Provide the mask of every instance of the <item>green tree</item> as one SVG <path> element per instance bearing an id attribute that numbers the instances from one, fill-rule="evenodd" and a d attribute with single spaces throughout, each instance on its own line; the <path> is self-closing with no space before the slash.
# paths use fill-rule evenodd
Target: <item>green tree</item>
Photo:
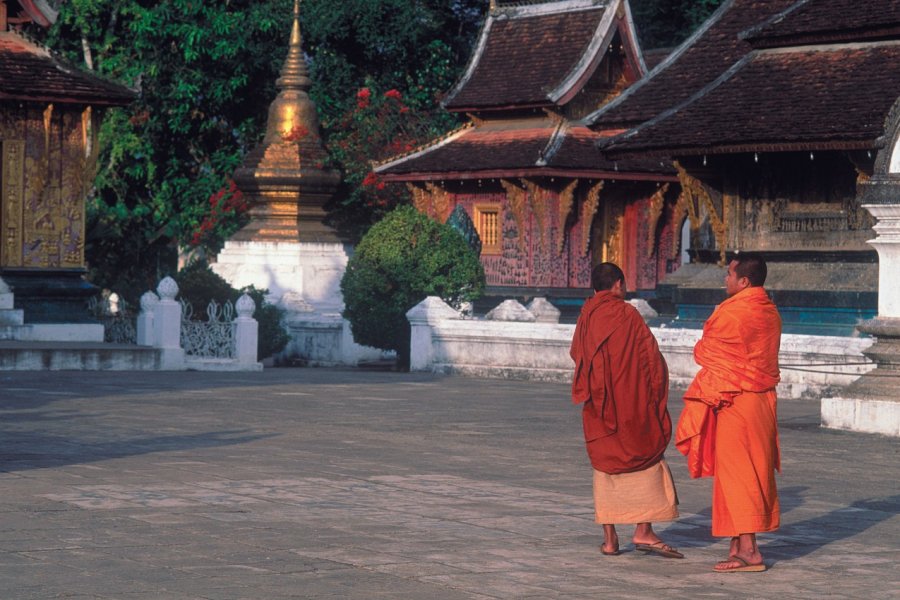
<path id="1" fill-rule="evenodd" d="M 344 316 L 350 321 L 355 340 L 359 343 L 397 352 L 400 368 L 408 368 L 410 328 L 405 313 L 428 296 L 439 296 L 452 306 L 457 307 L 480 296 L 485 284 L 483 268 L 477 256 L 460 233 L 450 225 L 438 223 L 408 205 L 396 209 L 371 228 L 361 240 L 349 262 L 340 285 L 345 304 Z"/>
<path id="2" fill-rule="evenodd" d="M 246 151 L 258 141 L 264 124 L 266 101 L 274 96 L 274 82 L 285 54 L 292 4 L 291 0 L 170 0 L 158 3 L 129 0 L 72 0 L 62 5 L 58 22 L 51 31 L 47 42 L 74 62 L 83 61 L 101 75 L 113 77 L 140 90 L 139 98 L 128 108 L 110 110 L 100 131 L 101 159 L 94 192 L 88 200 L 88 237 L 86 251 L 93 281 L 134 299 L 162 276 L 175 270 L 176 245 L 202 241 L 196 235 L 204 224 L 218 235 L 206 235 L 211 250 L 240 226 L 244 205 L 231 202 L 230 176 Z"/>
<path id="3" fill-rule="evenodd" d="M 640 42 L 643 48 L 647 49 L 669 47 L 679 44 L 698 28 L 721 4 L 723 0 L 631 0 L 631 6 Z"/>
<path id="4" fill-rule="evenodd" d="M 213 254 L 244 221 L 246 205 L 231 190 L 230 175 L 263 134 L 268 105 L 275 95 L 274 83 L 286 54 L 293 0 L 71 0 L 61 5 L 60 17 L 46 41 L 70 60 L 140 89 L 140 98 L 129 107 L 109 111 L 101 129 L 101 159 L 94 192 L 88 200 L 88 237 L 86 249 L 92 282 L 115 290 L 134 301 L 163 275 L 174 272 L 177 246 L 198 246 Z M 359 234 L 384 212 L 377 195 L 358 188 L 371 167 L 346 155 L 337 143 L 346 142 L 348 125 L 371 129 L 377 110 L 347 118 L 356 109 L 357 91 L 367 87 L 381 100 L 389 90 L 400 91 L 406 111 L 396 119 L 404 140 L 417 143 L 454 125 L 455 120 L 435 109 L 440 97 L 452 84 L 468 54 L 468 47 L 486 4 L 478 0 L 432 0 L 410 3 L 405 0 L 349 0 L 340 3 L 304 0 L 301 21 L 314 84 L 312 93 L 319 106 L 327 145 L 347 181 L 333 207 L 336 223 L 352 223 L 351 233 Z M 353 154 L 383 157 L 399 137 L 372 139 L 357 136 Z M 386 205 L 403 201 L 402 195 Z"/>

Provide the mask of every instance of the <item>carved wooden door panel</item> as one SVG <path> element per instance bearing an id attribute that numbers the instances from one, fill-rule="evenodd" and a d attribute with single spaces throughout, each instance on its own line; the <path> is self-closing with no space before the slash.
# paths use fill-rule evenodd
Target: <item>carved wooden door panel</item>
<path id="1" fill-rule="evenodd" d="M 2 140 L 2 163 L 0 163 L 0 267 L 16 267 L 22 265 L 22 213 L 24 198 L 24 174 L 25 142 L 21 140 Z"/>

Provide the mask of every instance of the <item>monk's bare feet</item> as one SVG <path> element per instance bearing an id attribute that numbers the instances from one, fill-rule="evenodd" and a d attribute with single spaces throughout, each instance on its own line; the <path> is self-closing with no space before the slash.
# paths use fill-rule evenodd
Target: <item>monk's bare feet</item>
<path id="1" fill-rule="evenodd" d="M 729 554 L 729 558 L 719 562 L 713 567 L 716 572 L 753 572 L 764 571 L 766 567 L 756 542 L 755 534 L 742 534 L 731 538 Z"/>
<path id="2" fill-rule="evenodd" d="M 641 523 L 636 526 L 632 540 L 636 550 L 647 553 L 651 553 L 670 558 L 683 558 L 683 554 L 677 551 L 677 549 L 663 542 L 653 530 L 651 523 Z"/>
<path id="3" fill-rule="evenodd" d="M 727 572 L 758 572 L 766 570 L 766 566 L 762 560 L 762 556 L 758 554 L 754 557 L 750 558 L 736 555 L 732 555 L 728 559 L 718 562 L 714 567 L 714 571 L 722 573 Z"/>
<path id="4" fill-rule="evenodd" d="M 614 525 L 603 524 L 604 534 L 604 542 L 601 546 L 601 552 L 605 555 L 619 555 L 619 542 L 616 530 Z"/>

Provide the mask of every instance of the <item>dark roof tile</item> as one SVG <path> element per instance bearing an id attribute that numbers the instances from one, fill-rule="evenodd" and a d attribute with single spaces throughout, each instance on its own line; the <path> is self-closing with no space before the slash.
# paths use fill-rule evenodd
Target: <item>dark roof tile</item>
<path id="1" fill-rule="evenodd" d="M 692 36 L 644 78 L 628 89 L 618 98 L 586 119 L 595 128 L 618 128 L 635 126 L 686 100 L 718 77 L 751 49 L 750 45 L 738 37 L 741 32 L 790 6 L 797 0 L 727 0 L 720 9 Z"/>
<path id="2" fill-rule="evenodd" d="M 588 9 L 504 18 L 489 16 L 482 33 L 483 51 L 474 53 L 466 76 L 448 96 L 445 106 L 450 110 L 477 109 L 518 105 L 553 105 L 547 94 L 560 85 L 579 63 L 592 41 L 606 10 L 606 2 Z"/>
<path id="3" fill-rule="evenodd" d="M 811 49 L 758 51 L 747 56 L 744 63 L 723 81 L 677 112 L 660 117 L 612 141 L 605 150 L 614 154 L 649 152 L 674 156 L 700 153 L 828 148 L 872 148 L 883 133 L 885 120 L 900 91 L 900 45 L 893 43 L 878 43 L 867 45 L 833 46 Z"/>
<path id="4" fill-rule="evenodd" d="M 77 68 L 66 63 L 45 49 L 12 32 L 0 33 L 0 99 L 29 100 L 47 102 L 123 105 L 132 101 L 137 93 L 126 87 Z"/>
<path id="5" fill-rule="evenodd" d="M 747 31 L 744 37 L 756 47 L 769 47 L 806 44 L 873 40 L 896 36 L 900 28 L 900 0 L 828 0 L 823 2 L 800 0 L 780 14 L 764 23 Z"/>
<path id="6" fill-rule="evenodd" d="M 471 127 L 377 168 L 378 174 L 394 176 L 413 174 L 467 173 L 474 177 L 480 172 L 516 171 L 556 172 L 571 171 L 620 172 L 625 179 L 628 173 L 670 173 L 669 164 L 661 165 L 659 159 L 634 159 L 622 161 L 606 159 L 596 147 L 600 135 L 585 127 L 576 127 L 560 130 L 552 123 L 545 121 L 529 125 L 507 126 L 495 123 L 480 127 Z"/>

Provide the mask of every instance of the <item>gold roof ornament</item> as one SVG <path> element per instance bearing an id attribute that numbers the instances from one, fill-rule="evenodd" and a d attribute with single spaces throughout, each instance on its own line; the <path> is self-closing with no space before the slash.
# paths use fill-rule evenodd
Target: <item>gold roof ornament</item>
<path id="1" fill-rule="evenodd" d="M 274 241 L 337 242 L 342 241 L 334 229 L 324 224 L 324 205 L 332 197 L 340 181 L 339 172 L 325 167 L 327 155 L 321 141 L 321 131 L 315 104 L 307 93 L 312 84 L 302 49 L 299 0 L 295 0 L 288 53 L 276 83 L 279 92 L 269 108 L 266 134 L 261 144 L 249 153 L 234 175 L 236 184 L 249 200 L 251 221 L 230 239 L 237 241 Z"/>

